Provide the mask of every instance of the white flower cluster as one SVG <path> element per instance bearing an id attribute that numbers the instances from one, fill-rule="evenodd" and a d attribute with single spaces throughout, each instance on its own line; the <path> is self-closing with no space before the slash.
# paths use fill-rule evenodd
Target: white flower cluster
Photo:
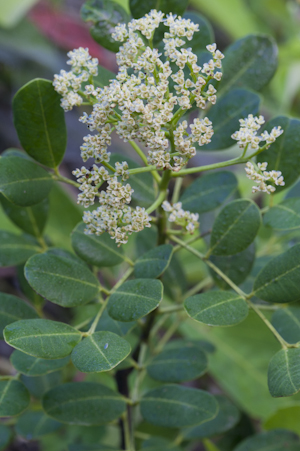
<path id="1" fill-rule="evenodd" d="M 245 170 L 248 178 L 255 181 L 259 186 L 253 186 L 252 193 L 255 193 L 261 191 L 270 194 L 275 191 L 275 187 L 272 185 L 266 183 L 267 181 L 274 184 L 278 186 L 284 186 L 285 184 L 283 177 L 281 172 L 272 170 L 271 172 L 266 171 L 267 166 L 266 162 L 261 163 L 257 163 L 258 170 L 255 170 L 254 166 L 251 162 L 247 162 Z"/>
<path id="2" fill-rule="evenodd" d="M 94 211 L 85 213 L 84 220 L 87 225 L 87 233 L 100 234 L 106 230 L 118 244 L 125 243 L 131 233 L 150 226 L 150 217 L 143 208 L 132 209 L 130 205 L 132 190 L 129 184 L 122 185 L 129 175 L 127 162 L 116 163 L 114 173 L 109 163 L 111 153 L 107 150 L 111 143 L 111 134 L 113 130 L 125 141 L 137 139 L 148 148 L 148 162 L 161 170 L 168 169 L 178 172 L 196 153 L 194 142 L 201 146 L 210 142 L 213 133 L 212 124 L 207 118 L 194 120 L 189 129 L 187 121 L 180 122 L 183 115 L 195 104 L 201 108 L 205 108 L 207 102 L 216 103 L 216 90 L 210 81 L 221 79 L 221 61 L 224 55 L 216 49 L 216 43 L 206 47 L 212 55 L 210 61 L 201 67 L 197 64 L 197 57 L 186 44 L 200 27 L 191 21 L 172 14 L 166 15 L 153 9 L 149 14 L 139 19 L 133 19 L 127 25 L 121 24 L 116 27 L 112 36 L 116 40 L 123 43 L 116 55 L 119 71 L 115 78 L 105 88 L 96 88 L 93 84 L 93 76 L 97 74 L 97 60 L 91 58 L 87 49 L 80 48 L 68 53 L 71 72 L 61 71 L 59 75 L 55 75 L 53 84 L 56 91 L 62 95 L 62 106 L 66 111 L 82 103 L 84 96 L 93 106 L 91 115 L 84 114 L 79 120 L 87 125 L 91 133 L 84 137 L 84 141 L 81 147 L 81 155 L 84 162 L 93 157 L 95 164 L 89 169 L 83 167 L 73 172 L 81 186 L 78 201 L 86 207 L 94 203 L 97 196 L 101 205 Z M 183 224 L 191 233 L 197 225 L 197 216 L 174 206 L 174 214 L 178 224 Z M 152 47 L 153 35 L 160 24 L 164 24 L 167 28 L 162 41 L 163 47 L 162 53 Z M 107 183 L 106 191 L 98 191 L 103 182 Z M 97 164 L 103 165 L 100 169 Z"/>
<path id="3" fill-rule="evenodd" d="M 62 96 L 61 105 L 65 111 L 71 110 L 74 106 L 78 106 L 82 103 L 83 99 L 78 93 L 82 84 L 88 81 L 90 76 L 96 76 L 98 73 L 98 58 L 91 58 L 88 50 L 81 47 L 72 51 L 67 54 L 70 59 L 66 63 L 72 66 L 70 71 L 61 70 L 59 75 L 54 75 L 54 80 L 53 85 L 56 91 Z"/>
<path id="4" fill-rule="evenodd" d="M 182 203 L 178 202 L 172 205 L 167 201 L 163 201 L 162 207 L 165 211 L 169 213 L 168 218 L 169 222 L 174 222 L 175 224 L 185 228 L 190 234 L 193 234 L 195 230 L 200 226 L 198 221 L 200 215 L 189 212 L 191 211 L 186 211 L 182 209 Z"/>
<path id="5" fill-rule="evenodd" d="M 273 128 L 270 134 L 265 130 L 259 137 L 257 133 L 260 128 L 265 122 L 264 118 L 263 116 L 255 117 L 250 113 L 247 118 L 239 120 L 240 124 L 240 130 L 235 132 L 231 137 L 238 141 L 239 148 L 244 148 L 249 145 L 252 149 L 256 150 L 260 148 L 259 147 L 260 142 L 265 141 L 267 145 L 266 148 L 276 140 L 283 132 L 280 126 Z"/>

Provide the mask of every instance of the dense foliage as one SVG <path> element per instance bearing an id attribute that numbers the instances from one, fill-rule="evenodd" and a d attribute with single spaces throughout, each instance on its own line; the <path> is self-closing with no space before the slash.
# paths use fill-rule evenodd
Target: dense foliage
<path id="1" fill-rule="evenodd" d="M 227 48 L 223 55 L 216 47 L 211 27 L 204 17 L 190 11 L 185 13 L 187 1 L 162 0 L 156 12 L 156 1 L 130 1 L 131 16 L 114 1 L 88 0 L 82 7 L 82 19 L 92 23 L 91 34 L 100 45 L 117 53 L 118 75 L 105 70 L 83 47 L 68 53 L 70 69 L 54 76 L 54 81 L 36 79 L 23 86 L 13 98 L 14 123 L 24 151 L 9 148 L 0 157 L 0 186 L 2 209 L 16 226 L 16 232 L 0 231 L 0 266 L 17 266 L 20 297 L 0 292 L 0 325 L 4 340 L 13 348 L 8 374 L 0 377 L 0 416 L 5 419 L 0 425 L 0 449 L 5 449 L 15 433 L 29 440 L 37 438 L 44 449 L 79 451 L 102 450 L 194 450 L 199 443 L 208 451 L 259 451 L 265 449 L 295 451 L 300 448 L 299 425 L 292 419 L 299 418 L 300 364 L 300 240 L 300 195 L 297 180 L 300 174 L 300 120 L 280 115 L 266 122 L 260 114 L 261 91 L 273 77 L 277 64 L 277 47 L 272 38 L 261 34 L 245 36 Z M 66 146 L 65 112 L 79 106 L 89 131 L 81 147 L 82 160 L 88 164 L 72 171 L 77 181 L 64 176 L 59 172 Z M 225 149 L 237 143 L 240 151 L 235 158 L 199 167 L 193 162 L 206 152 Z M 112 133 L 132 146 L 131 157 L 109 152 Z M 65 183 L 79 189 L 78 204 L 85 208 L 79 211 L 58 184 Z M 242 191 L 234 170 L 240 164 L 254 187 Z M 250 417 L 264 421 L 255 433 Z M 50 234 L 44 233 L 47 222 L 53 221 Z M 48 215 L 56 207 L 56 223 Z M 57 315 L 46 306 L 57 305 Z"/>

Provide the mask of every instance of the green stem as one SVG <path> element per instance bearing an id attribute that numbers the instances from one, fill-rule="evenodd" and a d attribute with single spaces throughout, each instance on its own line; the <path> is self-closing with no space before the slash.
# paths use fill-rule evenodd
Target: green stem
<path id="1" fill-rule="evenodd" d="M 130 140 L 129 143 L 140 157 L 145 164 L 149 167 L 148 165 L 148 161 L 146 156 L 140 148 L 134 141 Z M 154 178 L 157 182 L 158 183 L 160 183 L 161 179 L 159 175 L 156 170 L 152 170 L 151 173 Z"/>
<path id="2" fill-rule="evenodd" d="M 167 194 L 166 190 L 162 190 L 159 195 L 152 205 L 145 211 L 149 214 L 150 214 L 158 208 L 162 203 L 165 199 Z"/>
<path id="3" fill-rule="evenodd" d="M 172 196 L 172 204 L 177 203 L 179 198 L 181 187 L 182 187 L 183 179 L 184 178 L 177 178 L 175 182 L 174 190 Z"/>
<path id="4" fill-rule="evenodd" d="M 78 183 L 66 177 L 62 176 L 59 174 L 52 174 L 52 178 L 57 181 L 63 182 L 71 185 L 77 188 L 79 188 L 81 185 Z"/>
<path id="5" fill-rule="evenodd" d="M 103 304 L 102 304 L 100 309 L 88 331 L 85 335 L 87 336 L 92 335 L 95 331 L 99 321 L 108 303 L 109 299 L 109 297 L 107 297 L 107 298 Z"/>
<path id="6" fill-rule="evenodd" d="M 196 294 L 204 288 L 212 284 L 212 279 L 211 277 L 207 277 L 205 278 L 193 287 L 188 291 L 186 293 L 184 297 L 184 299 L 185 299 Z"/>
<path id="7" fill-rule="evenodd" d="M 250 156 L 249 158 L 243 158 L 239 157 L 234 159 L 233 159 L 222 162 L 212 164 L 203 166 L 189 168 L 187 169 L 182 169 L 181 171 L 172 173 L 172 177 L 182 177 L 186 175 L 210 170 L 229 166 L 239 164 L 245 163 L 249 160 Z"/>
<path id="8" fill-rule="evenodd" d="M 115 173 L 116 171 L 116 169 L 108 163 L 103 161 L 102 160 L 102 165 L 106 167 L 108 169 Z"/>
<path id="9" fill-rule="evenodd" d="M 183 308 L 183 306 L 181 305 L 170 305 L 172 306 L 163 307 L 159 309 L 158 308 L 157 314 L 162 314 L 171 313 L 182 310 Z"/>
<path id="10" fill-rule="evenodd" d="M 133 174 L 137 174 L 147 172 L 151 172 L 155 170 L 156 170 L 156 166 L 152 165 L 152 166 L 141 167 L 132 169 L 128 169 L 130 170 L 128 171 L 130 175 Z"/>
<path id="11" fill-rule="evenodd" d="M 158 343 L 156 349 L 155 348 L 155 353 L 158 354 L 172 337 L 178 328 L 181 323 L 182 325 L 183 320 L 181 317 L 177 317 L 177 319 L 176 319 L 165 333 L 161 339 Z"/>

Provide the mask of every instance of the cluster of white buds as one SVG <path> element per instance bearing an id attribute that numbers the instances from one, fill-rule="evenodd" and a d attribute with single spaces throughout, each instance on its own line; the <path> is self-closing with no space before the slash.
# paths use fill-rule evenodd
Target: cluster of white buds
<path id="1" fill-rule="evenodd" d="M 195 104 L 205 109 L 207 102 L 216 103 L 216 89 L 209 81 L 221 79 L 221 61 L 224 55 L 216 49 L 216 43 L 206 47 L 212 55 L 212 59 L 201 67 L 197 64 L 197 57 L 186 44 L 192 40 L 194 33 L 199 30 L 199 26 L 191 21 L 172 14 L 166 16 L 161 12 L 153 10 L 143 18 L 131 20 L 127 25 L 121 24 L 116 27 L 112 35 L 114 39 L 123 43 L 116 56 L 119 70 L 115 78 L 105 88 L 96 88 L 93 84 L 93 76 L 97 74 L 97 59 L 91 57 L 86 49 L 80 48 L 68 53 L 71 72 L 61 71 L 59 75 L 55 75 L 53 85 L 56 91 L 62 95 L 62 106 L 66 111 L 82 103 L 84 96 L 93 106 L 91 115 L 84 113 L 80 120 L 88 126 L 90 132 L 95 132 L 86 136 L 81 147 L 81 155 L 84 162 L 91 158 L 96 162 L 90 169 L 83 167 L 73 172 L 81 186 L 78 201 L 86 207 L 94 203 L 97 196 L 101 205 L 94 211 L 85 213 L 84 220 L 87 225 L 87 233 L 100 234 L 106 230 L 118 244 L 125 243 L 131 233 L 150 226 L 150 218 L 144 208 L 131 209 L 130 205 L 132 190 L 129 184 L 122 185 L 129 175 L 127 162 L 116 163 L 114 172 L 108 171 L 103 167 L 109 168 L 111 136 L 113 129 L 123 141 L 138 140 L 148 148 L 148 161 L 159 169 L 168 169 L 178 172 L 196 152 L 193 142 L 201 146 L 210 142 L 213 131 L 211 122 L 207 119 L 195 119 L 189 130 L 187 121 L 180 122 L 182 116 Z M 198 224 L 196 215 L 183 211 L 177 203 L 171 218 L 176 217 L 176 223 L 184 225 L 191 234 Z M 162 41 L 163 47 L 162 54 L 152 46 L 154 32 L 163 23 L 167 28 Z M 103 181 L 107 182 L 106 191 L 98 192 Z M 103 164 L 100 168 L 96 164 Z"/>
<path id="2" fill-rule="evenodd" d="M 199 227 L 199 221 L 198 223 L 199 215 L 191 212 L 190 211 L 186 211 L 182 209 L 182 203 L 178 202 L 172 205 L 167 201 L 163 201 L 162 208 L 169 214 L 168 218 L 169 222 L 172 222 L 180 226 L 185 228 L 188 233 L 193 234 L 195 230 Z"/>
<path id="3" fill-rule="evenodd" d="M 261 191 L 270 194 L 275 191 L 275 186 L 266 183 L 267 181 L 274 184 L 278 186 L 284 186 L 285 184 L 283 177 L 281 172 L 273 170 L 269 172 L 265 170 L 267 169 L 267 162 L 257 163 L 258 170 L 256 170 L 254 166 L 251 162 L 247 162 L 245 170 L 248 178 L 255 181 L 258 185 L 252 187 L 252 194 Z"/>
<path id="4" fill-rule="evenodd" d="M 61 105 L 65 111 L 71 110 L 74 106 L 78 106 L 82 103 L 83 99 L 78 93 L 81 88 L 82 84 L 88 81 L 90 76 L 96 76 L 98 73 L 98 58 L 91 58 L 88 50 L 81 47 L 72 51 L 67 54 L 70 59 L 66 63 L 72 66 L 70 71 L 61 70 L 59 75 L 54 75 L 53 85 L 56 91 L 62 96 Z"/>
<path id="5" fill-rule="evenodd" d="M 260 128 L 265 122 L 264 118 L 263 116 L 255 117 L 250 113 L 247 118 L 239 120 L 240 124 L 240 130 L 235 132 L 231 137 L 238 141 L 239 148 L 244 148 L 248 146 L 255 150 L 259 149 L 260 142 L 265 141 L 267 149 L 283 132 L 280 126 L 272 128 L 270 135 L 266 130 L 261 135 L 257 135 L 257 133 Z"/>

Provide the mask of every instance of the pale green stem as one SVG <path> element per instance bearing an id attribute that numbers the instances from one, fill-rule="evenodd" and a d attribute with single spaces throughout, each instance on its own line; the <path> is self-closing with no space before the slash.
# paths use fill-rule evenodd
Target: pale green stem
<path id="1" fill-rule="evenodd" d="M 179 317 L 172 323 L 172 324 L 170 327 L 165 333 L 161 339 L 158 343 L 156 349 L 155 348 L 155 353 L 158 354 L 163 348 L 166 344 L 172 337 L 180 325 L 183 321 L 183 319 Z"/>
<path id="2" fill-rule="evenodd" d="M 128 171 L 130 175 L 134 174 L 138 174 L 146 172 L 151 172 L 155 170 L 156 170 L 156 166 L 154 165 L 150 166 L 142 167 L 132 169 L 128 169 L 130 170 Z"/>
<path id="3" fill-rule="evenodd" d="M 113 172 L 116 172 L 116 169 L 112 167 L 109 163 L 102 161 L 102 165 L 105 166 L 105 167 Z"/>
<path id="4" fill-rule="evenodd" d="M 103 304 L 102 304 L 100 309 L 93 322 L 90 328 L 86 334 L 84 335 L 87 336 L 92 335 L 95 331 L 99 321 L 108 303 L 109 299 L 109 297 L 107 297 L 107 298 Z"/>
<path id="5" fill-rule="evenodd" d="M 229 166 L 248 162 L 250 157 L 248 158 L 242 158 L 238 157 L 238 158 L 233 159 L 222 162 L 212 164 L 203 166 L 189 168 L 187 169 L 182 169 L 181 171 L 172 173 L 172 177 L 182 177 L 186 175 L 210 170 Z"/>
<path id="6" fill-rule="evenodd" d="M 159 309 L 158 308 L 157 314 L 167 314 L 182 310 L 183 308 L 183 306 L 181 305 L 170 305 L 172 306 L 163 307 Z"/>
<path id="7" fill-rule="evenodd" d="M 130 427 L 128 415 L 128 410 L 126 410 L 122 416 L 124 428 L 124 432 L 125 440 L 126 451 L 134 451 L 135 449 L 134 445 L 132 442 Z"/>
<path id="8" fill-rule="evenodd" d="M 148 166 L 148 163 L 147 158 L 143 152 L 140 148 L 134 141 L 130 140 L 129 143 L 140 157 L 144 163 Z M 151 173 L 154 178 L 157 182 L 158 183 L 160 183 L 161 179 L 161 178 L 159 175 L 156 170 L 152 170 Z"/>
<path id="9" fill-rule="evenodd" d="M 149 215 L 150 214 L 158 208 L 162 203 L 165 199 L 167 194 L 167 191 L 166 190 L 162 190 L 159 195 L 157 199 L 154 202 L 146 211 Z"/>
<path id="10" fill-rule="evenodd" d="M 67 177 L 62 176 L 59 174 L 52 174 L 52 178 L 57 181 L 63 182 L 71 185 L 77 188 L 79 188 L 81 185 L 78 183 L 72 180 L 67 178 Z"/>
<path id="11" fill-rule="evenodd" d="M 179 197 L 182 184 L 183 180 L 182 178 L 177 178 L 175 182 L 174 190 L 172 196 L 172 204 L 178 202 Z"/>
<path id="12" fill-rule="evenodd" d="M 114 286 L 110 292 L 110 294 L 113 294 L 127 279 L 132 273 L 134 269 L 133 267 L 130 267 L 119 280 Z"/>

